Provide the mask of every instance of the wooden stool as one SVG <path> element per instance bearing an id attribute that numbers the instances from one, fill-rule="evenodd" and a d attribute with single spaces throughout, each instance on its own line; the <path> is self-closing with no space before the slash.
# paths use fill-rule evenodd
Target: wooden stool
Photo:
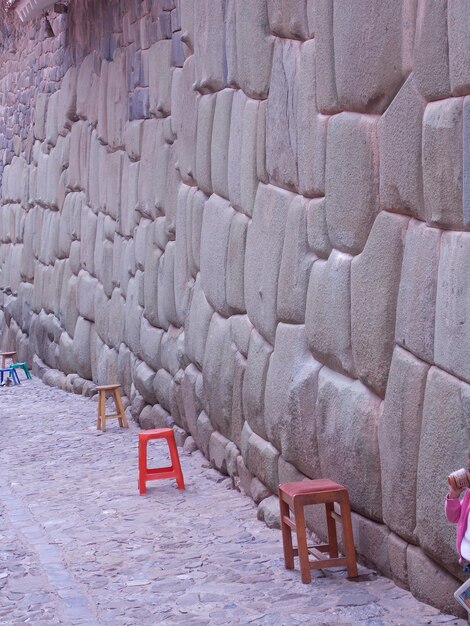
<path id="1" fill-rule="evenodd" d="M 6 351 L 4 352 L 0 352 L 1 360 L 1 368 L 4 369 L 6 368 L 6 363 L 7 359 L 12 361 L 12 364 L 16 358 L 16 351 Z"/>
<path id="2" fill-rule="evenodd" d="M 138 484 L 140 495 L 146 494 L 146 481 L 150 480 L 170 478 L 175 478 L 177 482 L 177 486 L 181 491 L 185 489 L 184 481 L 173 430 L 172 428 L 162 428 L 149 430 L 139 433 L 139 473 Z M 147 463 L 147 445 L 149 441 L 155 439 L 165 439 L 168 445 L 171 462 L 171 466 L 158 468 L 148 468 Z"/>
<path id="3" fill-rule="evenodd" d="M 101 429 L 104 433 L 106 429 L 106 419 L 118 417 L 120 426 L 128 429 L 128 425 L 119 390 L 121 386 L 120 384 L 101 385 L 97 387 L 98 393 L 98 406 L 97 429 Z M 106 414 L 106 395 L 107 391 L 113 395 L 117 413 Z"/>
<path id="4" fill-rule="evenodd" d="M 302 583 L 307 584 L 311 582 L 311 569 L 318 569 L 346 565 L 349 577 L 357 577 L 357 566 L 352 527 L 349 496 L 346 488 L 328 479 L 320 479 L 282 484 L 279 489 L 280 512 L 285 564 L 286 569 L 294 569 L 294 556 L 299 556 Z M 304 506 L 314 504 L 325 504 L 328 535 L 328 543 L 311 547 L 307 546 Z M 339 558 L 336 528 L 336 520 L 343 523 L 343 534 L 346 556 Z M 297 548 L 293 548 L 292 539 L 292 529 L 297 533 Z M 334 502 L 340 503 L 341 515 L 337 514 L 334 510 Z M 294 512 L 294 521 L 290 517 L 290 511 Z M 309 554 L 313 556 L 315 560 L 310 562 Z M 328 553 L 329 558 L 324 558 L 324 553 Z"/>

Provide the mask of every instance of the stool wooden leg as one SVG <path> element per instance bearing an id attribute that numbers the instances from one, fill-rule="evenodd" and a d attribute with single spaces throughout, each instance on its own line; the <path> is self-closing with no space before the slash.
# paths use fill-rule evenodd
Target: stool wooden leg
<path id="1" fill-rule="evenodd" d="M 326 514 L 328 534 L 329 554 L 330 558 L 338 558 L 338 545 L 335 519 L 332 517 L 331 513 L 334 512 L 334 507 L 333 503 L 325 503 L 326 510 Z"/>
<path id="2" fill-rule="evenodd" d="M 285 566 L 286 569 L 294 569 L 294 558 L 292 538 L 292 530 L 284 521 L 284 517 L 290 518 L 290 510 L 288 504 L 283 499 L 281 494 L 279 498 L 280 508 L 281 527 L 283 546 Z"/>
<path id="3" fill-rule="evenodd" d="M 307 584 L 311 583 L 311 572 L 308 554 L 305 519 L 304 513 L 303 504 L 299 499 L 294 496 L 294 512 L 298 549 L 298 553 L 300 564 L 302 583 Z"/>
<path id="4" fill-rule="evenodd" d="M 118 389 L 113 391 L 114 395 L 114 396 L 116 408 L 118 413 L 120 414 L 119 421 L 120 426 L 123 427 L 128 428 L 128 425 L 122 401 L 119 390 Z"/>
<path id="5" fill-rule="evenodd" d="M 99 403 L 99 413 L 100 427 L 103 433 L 106 429 L 106 396 L 105 392 L 101 392 L 100 394 Z"/>
<path id="6" fill-rule="evenodd" d="M 147 442 L 142 441 L 139 439 L 138 449 L 139 463 L 139 474 L 138 483 L 139 491 L 141 495 L 146 495 L 146 482 L 145 477 L 147 470 Z"/>
<path id="7" fill-rule="evenodd" d="M 350 505 L 348 495 L 340 502 L 343 531 L 343 536 L 345 548 L 348 574 L 349 577 L 357 577 L 358 574 L 352 526 Z"/>
<path id="8" fill-rule="evenodd" d="M 169 449 L 172 467 L 175 472 L 175 476 L 177 483 L 178 489 L 183 490 L 185 489 L 184 480 L 179 457 L 175 440 L 173 436 L 167 440 L 168 442 Z"/>

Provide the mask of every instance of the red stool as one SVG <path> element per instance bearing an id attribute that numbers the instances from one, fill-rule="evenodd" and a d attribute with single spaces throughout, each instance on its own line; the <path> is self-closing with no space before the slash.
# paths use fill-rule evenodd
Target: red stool
<path id="1" fill-rule="evenodd" d="M 138 482 L 140 494 L 143 495 L 146 493 L 146 481 L 150 480 L 170 478 L 175 478 L 180 491 L 185 489 L 183 476 L 176 444 L 172 428 L 162 428 L 149 430 L 139 433 L 139 478 Z M 159 468 L 147 468 L 147 445 L 149 441 L 155 439 L 166 439 L 168 445 L 171 461 L 171 466 Z"/>
<path id="2" fill-rule="evenodd" d="M 281 525 L 285 564 L 286 569 L 294 569 L 294 555 L 299 557 L 302 582 L 306 584 L 311 583 L 311 569 L 315 569 L 346 565 L 349 577 L 357 577 L 357 566 L 352 527 L 350 503 L 347 488 L 329 479 L 318 479 L 283 484 L 279 486 L 279 494 Z M 328 534 L 328 543 L 311 547 L 307 546 L 304 506 L 314 504 L 325 504 Z M 336 521 L 341 522 L 343 526 L 343 539 L 346 553 L 344 557 L 339 557 L 336 527 Z M 296 531 L 298 548 L 293 548 L 292 540 L 292 530 Z M 334 509 L 335 502 L 340 505 L 341 515 L 337 514 Z M 294 512 L 294 519 L 290 519 L 290 511 Z M 310 561 L 309 554 L 314 557 L 315 561 Z M 324 553 L 328 553 L 329 558 L 325 558 Z"/>

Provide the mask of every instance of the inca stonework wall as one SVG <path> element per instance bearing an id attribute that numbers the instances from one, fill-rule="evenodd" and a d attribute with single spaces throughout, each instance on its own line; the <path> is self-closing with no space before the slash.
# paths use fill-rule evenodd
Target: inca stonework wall
<path id="1" fill-rule="evenodd" d="M 16 348 L 49 383 L 92 394 L 93 384 L 119 380 L 143 428 L 173 423 L 188 432 L 217 467 L 233 476 L 259 504 L 259 515 L 273 524 L 278 482 L 326 475 L 349 486 L 357 546 L 363 557 L 423 599 L 451 611 L 458 570 L 453 529 L 443 518 L 446 473 L 461 466 L 467 457 L 470 422 L 470 254 L 467 139 L 470 102 L 470 5 L 467 0 L 164 0 L 78 1 L 53 22 L 59 37 L 46 39 L 39 21 L 15 34 L 4 32 L 0 74 L 0 143 L 6 164 L 1 192 L 0 265 L 2 348 Z M 321 535 L 324 518 L 312 512 L 315 528 Z"/>

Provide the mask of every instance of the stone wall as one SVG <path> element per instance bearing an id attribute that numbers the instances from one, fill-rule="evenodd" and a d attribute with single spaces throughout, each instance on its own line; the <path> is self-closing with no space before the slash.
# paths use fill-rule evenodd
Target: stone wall
<path id="1" fill-rule="evenodd" d="M 4 35 L 1 59 L 0 142 L 6 166 L 1 190 L 0 267 L 2 348 L 16 348 L 48 382 L 92 394 L 93 384 L 120 380 L 136 418 L 144 428 L 172 424 L 190 434 L 204 453 L 259 503 L 259 516 L 273 521 L 278 482 L 325 475 L 349 486 L 357 547 L 363 558 L 426 601 L 451 611 L 458 570 L 453 529 L 442 515 L 447 473 L 463 464 L 467 456 L 470 424 L 470 286 L 469 179 L 470 5 L 466 0 L 162 0 L 72 2 L 67 15 L 55 17 L 58 37 L 46 39 L 40 23 Z M 324 521 L 314 511 L 310 522 L 321 535 Z"/>

